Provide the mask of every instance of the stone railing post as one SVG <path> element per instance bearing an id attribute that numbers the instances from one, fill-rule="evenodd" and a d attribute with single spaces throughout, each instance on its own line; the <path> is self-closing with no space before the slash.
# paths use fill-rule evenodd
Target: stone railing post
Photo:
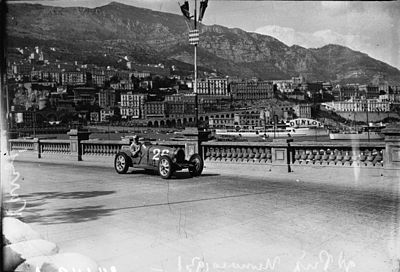
<path id="1" fill-rule="evenodd" d="M 284 140 L 280 139 L 277 139 L 272 142 L 280 145 L 273 146 L 271 149 L 272 157 L 272 163 L 275 164 L 282 165 L 286 164 L 288 169 L 288 172 L 291 172 L 291 165 L 290 167 L 292 154 L 290 143 L 293 142 L 293 139 L 288 139 Z"/>
<path id="2" fill-rule="evenodd" d="M 185 145 L 185 151 L 186 159 L 189 159 L 192 154 L 197 153 L 204 159 L 203 148 L 202 150 L 201 143 L 208 140 L 208 137 L 210 133 L 209 131 L 202 131 L 197 129 L 199 128 L 195 128 L 189 127 L 190 128 L 185 128 L 185 130 L 181 133 L 186 137 L 187 141 Z"/>
<path id="3" fill-rule="evenodd" d="M 286 139 L 287 147 L 287 166 L 289 174 L 291 171 L 291 166 L 293 155 L 292 149 L 290 145 L 293 141 L 293 139 Z"/>
<path id="4" fill-rule="evenodd" d="M 77 157 L 78 161 L 82 161 L 82 146 L 81 141 L 90 139 L 89 138 L 90 133 L 88 130 L 78 129 L 71 129 L 67 134 L 69 135 L 70 141 L 70 151 L 72 155 Z"/>
<path id="5" fill-rule="evenodd" d="M 34 138 L 33 149 L 37 154 L 37 156 L 40 160 L 41 156 L 41 152 L 40 139 L 38 138 Z"/>
<path id="6" fill-rule="evenodd" d="M 400 123 L 389 124 L 384 130 L 383 128 L 382 133 L 384 133 L 385 137 L 385 141 L 386 145 L 385 144 L 384 165 L 385 169 L 400 169 Z"/>

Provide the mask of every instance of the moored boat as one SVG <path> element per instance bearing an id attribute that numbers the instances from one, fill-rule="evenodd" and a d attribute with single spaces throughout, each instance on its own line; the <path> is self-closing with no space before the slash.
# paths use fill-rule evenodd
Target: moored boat
<path id="1" fill-rule="evenodd" d="M 216 135 L 234 136 L 243 137 L 266 137 L 264 138 L 275 137 L 279 138 L 286 137 L 311 136 L 324 136 L 328 135 L 328 131 L 324 128 L 323 124 L 315 120 L 304 118 L 298 118 L 287 122 L 285 127 L 270 128 L 240 129 L 216 129 L 215 132 Z"/>
<path id="2" fill-rule="evenodd" d="M 383 125 L 376 125 L 374 126 L 366 126 L 361 129 L 361 131 L 342 132 L 334 133 L 329 133 L 329 136 L 331 140 L 357 140 L 361 141 L 368 140 L 380 140 L 384 139 L 384 135 L 381 132 L 381 130 L 386 127 Z"/>
<path id="3" fill-rule="evenodd" d="M 357 133 L 359 132 L 355 132 L 351 133 L 330 133 L 329 136 L 331 140 L 380 140 L 384 139 L 384 137 L 381 133 L 377 132 L 369 132 L 369 134 L 368 136 L 368 132 L 363 132 Z"/>

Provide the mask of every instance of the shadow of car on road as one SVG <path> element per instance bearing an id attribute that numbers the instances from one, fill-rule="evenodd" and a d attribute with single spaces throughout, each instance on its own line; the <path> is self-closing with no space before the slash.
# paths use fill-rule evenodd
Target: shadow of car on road
<path id="1" fill-rule="evenodd" d="M 45 225 L 49 225 L 69 223 L 78 223 L 95 220 L 101 217 L 108 216 L 118 209 L 110 209 L 104 208 L 104 205 L 96 205 L 92 206 L 85 206 L 74 208 L 62 208 L 58 209 L 54 212 L 49 214 L 29 214 L 23 217 L 25 223 L 39 223 Z"/>
<path id="2" fill-rule="evenodd" d="M 209 177 L 220 176 L 220 174 L 212 173 L 201 174 L 200 176 L 196 177 L 191 176 L 189 172 L 187 171 L 177 171 L 179 172 L 174 172 L 174 173 L 171 178 L 172 180 L 175 179 L 185 179 L 196 178 Z M 130 175 L 135 175 L 140 174 L 154 176 L 159 176 L 158 172 L 154 170 L 142 169 L 134 169 L 125 174 Z"/>

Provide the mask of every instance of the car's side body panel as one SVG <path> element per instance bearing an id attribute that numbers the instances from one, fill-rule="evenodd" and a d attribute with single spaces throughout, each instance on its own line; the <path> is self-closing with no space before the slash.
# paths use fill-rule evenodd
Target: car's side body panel
<path id="1" fill-rule="evenodd" d="M 122 146 L 120 152 L 116 154 L 115 163 L 115 167 L 118 173 L 123 173 L 122 170 L 117 169 L 117 164 L 120 160 L 121 153 L 125 153 L 122 156 L 126 156 L 126 160 L 129 167 L 139 168 L 153 170 L 157 170 L 163 179 L 169 178 L 174 171 L 178 171 L 184 169 L 188 169 L 192 176 L 197 176 L 201 174 L 203 167 L 203 162 L 201 158 L 198 154 L 193 154 L 190 159 L 185 159 L 185 150 L 181 148 L 178 149 L 171 147 L 159 145 L 154 145 L 146 142 L 141 145 L 141 149 L 137 156 L 133 156 L 129 146 L 127 145 Z M 197 155 L 196 159 L 191 158 Z"/>
<path id="2" fill-rule="evenodd" d="M 140 157 L 133 158 L 133 163 L 130 167 L 135 167 L 148 169 L 152 169 L 156 170 L 158 166 L 158 162 L 160 157 L 165 155 L 172 159 L 174 155 L 175 149 L 170 147 L 158 145 L 154 145 L 142 144 L 141 146 L 141 150 L 138 155 Z M 132 158 L 132 153 L 129 146 L 123 146 L 120 151 L 123 152 Z"/>

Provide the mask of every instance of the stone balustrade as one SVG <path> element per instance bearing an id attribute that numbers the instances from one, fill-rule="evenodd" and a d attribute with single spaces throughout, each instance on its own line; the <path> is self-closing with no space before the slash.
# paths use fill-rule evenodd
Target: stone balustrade
<path id="1" fill-rule="evenodd" d="M 304 142 L 294 143 L 290 146 L 283 143 L 268 143 L 232 142 L 206 142 L 202 144 L 204 160 L 208 161 L 232 163 L 240 163 L 271 164 L 280 162 L 281 164 L 287 163 L 297 165 L 348 166 L 357 166 L 380 167 L 384 167 L 385 147 L 384 143 L 353 145 L 350 143 L 335 144 L 331 143 L 312 143 Z M 289 154 L 289 162 L 286 162 L 286 154 Z"/>
<path id="2" fill-rule="evenodd" d="M 123 145 L 128 145 L 129 143 L 130 142 L 119 141 L 115 141 L 107 140 L 109 141 L 93 140 L 85 140 L 83 141 L 82 142 L 82 155 L 99 156 L 113 156 L 120 150 Z"/>
<path id="3" fill-rule="evenodd" d="M 71 140 L 49 139 L 36 139 L 13 139 L 9 140 L 10 151 L 30 151 L 37 152 L 39 157 L 48 154 L 73 154 Z M 114 156 L 120 150 L 123 145 L 130 145 L 129 141 L 103 140 L 83 140 L 78 143 L 82 147 L 81 149 L 82 155 L 89 156 Z M 185 148 L 185 141 L 158 141 L 151 144 L 164 145 L 176 148 Z"/>
<path id="4" fill-rule="evenodd" d="M 239 142 L 208 142 L 202 144 L 203 150 L 204 161 L 232 162 L 239 163 L 272 163 L 272 150 L 273 146 L 263 143 Z"/>
<path id="5" fill-rule="evenodd" d="M 35 143 L 37 143 L 38 139 L 12 139 L 14 140 L 10 140 L 9 143 L 10 150 L 22 150 L 33 151 L 35 148 Z"/>
<path id="6" fill-rule="evenodd" d="M 283 140 L 271 142 L 223 142 L 209 141 L 197 142 L 192 139 L 188 139 L 184 141 L 162 141 L 152 142 L 152 144 L 161 145 L 184 149 L 188 159 L 192 153 L 200 153 L 203 157 L 205 162 L 219 162 L 226 163 L 288 165 L 288 170 L 290 165 L 349 167 L 357 166 L 361 167 L 386 168 L 389 164 L 393 169 L 393 164 L 386 163 L 391 160 L 397 163 L 399 150 L 397 142 L 393 144 L 392 138 L 390 144 L 383 142 L 375 143 L 343 142 L 339 143 L 329 142 L 295 142 Z M 24 150 L 37 153 L 40 159 L 42 155 L 53 154 L 69 155 L 82 161 L 82 156 L 104 156 L 108 157 L 113 156 L 125 145 L 130 145 L 129 140 L 112 141 L 100 140 L 88 140 L 87 133 L 74 131 L 70 136 L 70 140 L 46 139 L 13 139 L 9 141 L 9 146 L 12 151 Z M 387 145 L 391 148 L 393 155 L 387 155 Z M 86 138 L 80 138 L 81 133 Z"/>
<path id="7" fill-rule="evenodd" d="M 43 154 L 49 153 L 50 154 L 71 154 L 70 147 L 70 141 L 68 140 L 44 139 L 46 140 L 40 140 L 39 149 L 40 147 L 40 153 Z"/>
<path id="8" fill-rule="evenodd" d="M 295 143 L 292 148 L 291 164 L 312 165 L 348 166 L 353 166 L 384 167 L 384 159 L 385 145 L 380 143 L 374 144 L 351 145 L 351 142 L 347 145 L 321 144 L 316 145 L 315 143 L 308 144 L 306 143 Z"/>
<path id="9" fill-rule="evenodd" d="M 100 140 L 85 140 L 81 142 L 82 148 L 82 155 L 89 156 L 113 156 L 119 152 L 124 145 L 127 145 L 131 144 L 127 141 Z M 152 142 L 152 144 L 160 145 L 164 145 L 176 148 L 185 148 L 185 142 L 167 141 Z"/>

